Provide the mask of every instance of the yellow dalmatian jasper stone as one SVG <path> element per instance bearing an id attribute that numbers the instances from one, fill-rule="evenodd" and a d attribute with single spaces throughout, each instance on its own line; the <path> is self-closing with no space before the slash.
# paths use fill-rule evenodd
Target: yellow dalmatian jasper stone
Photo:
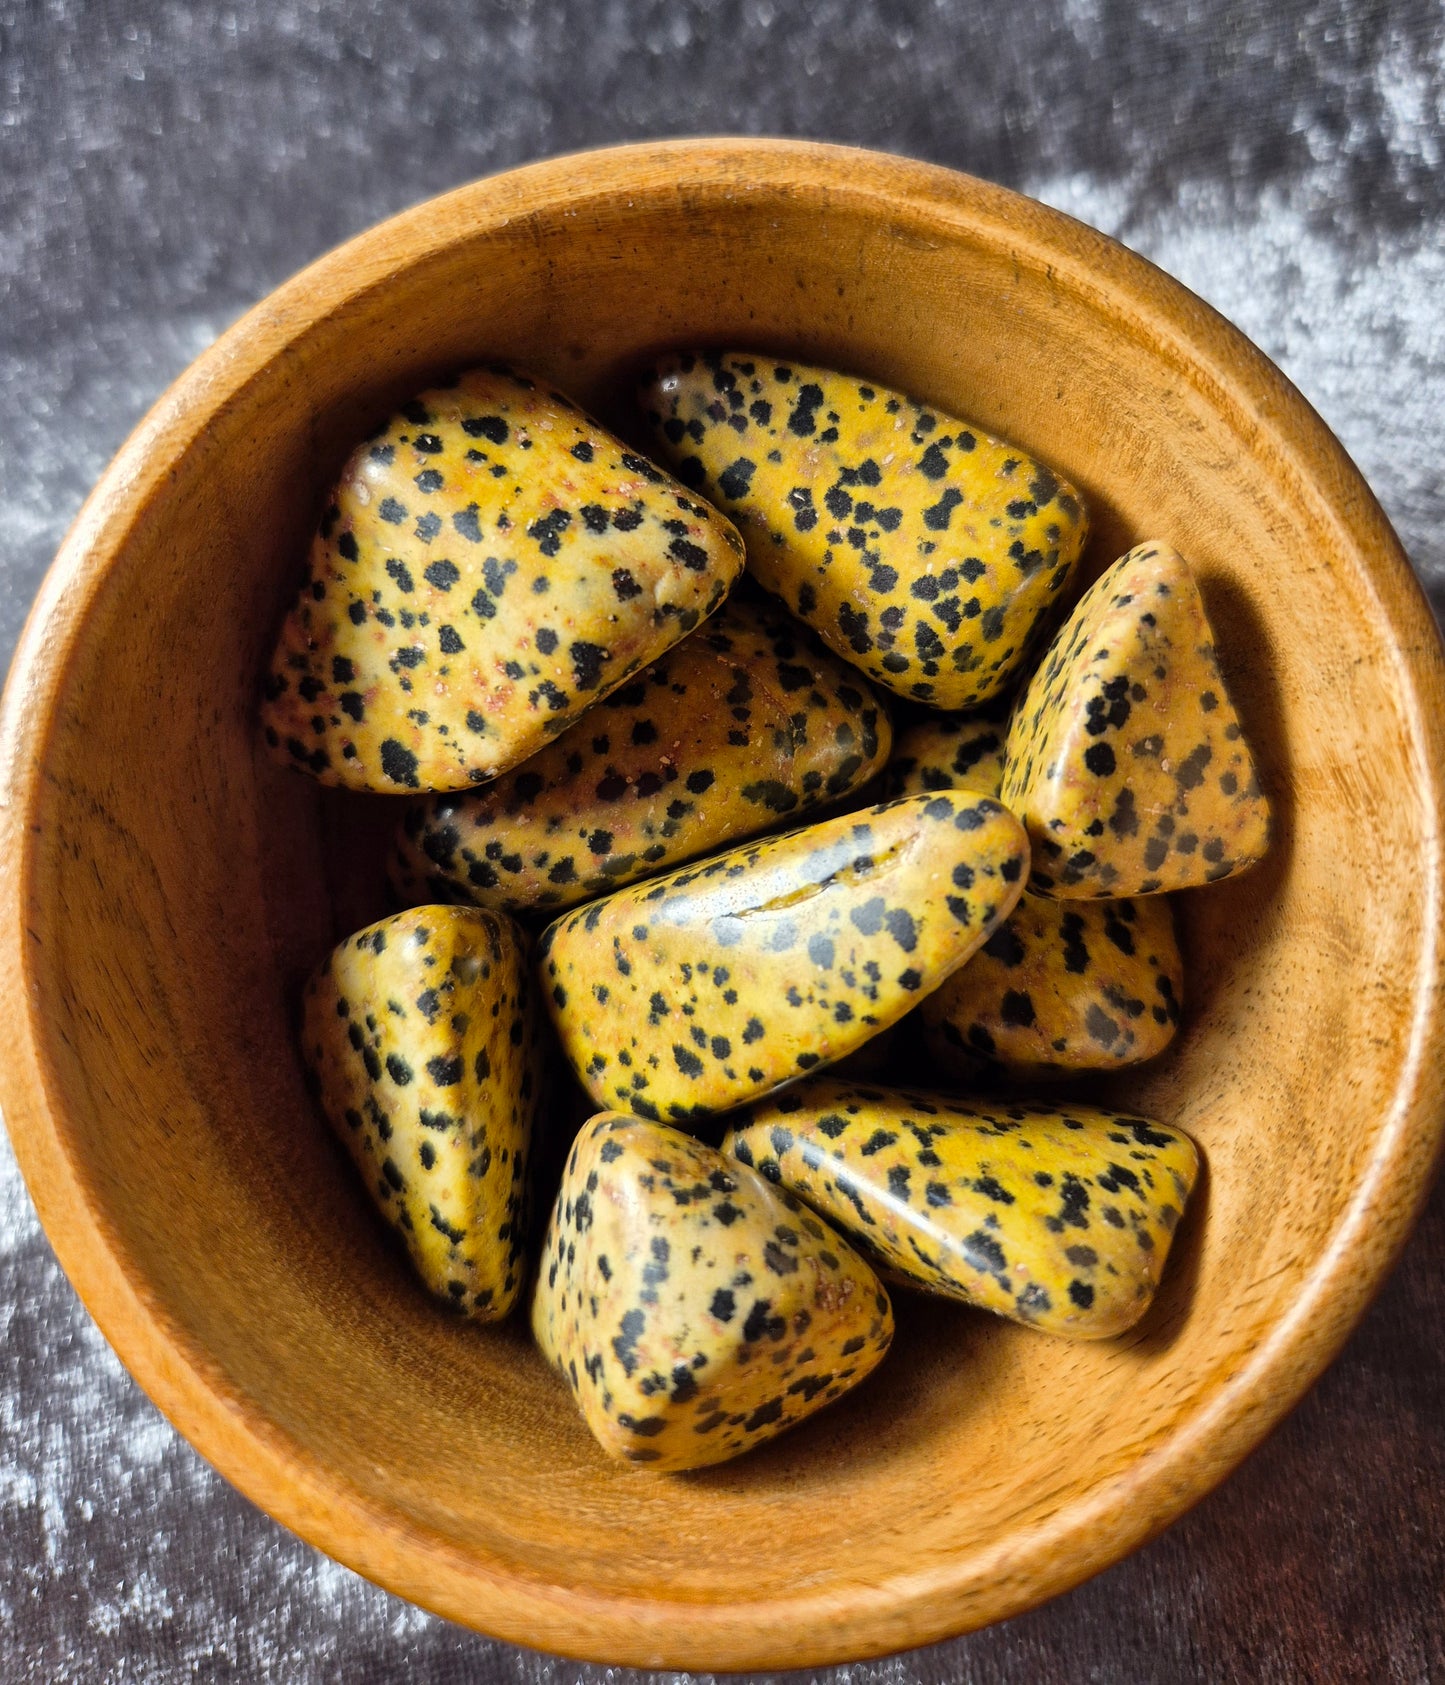
<path id="1" fill-rule="evenodd" d="M 1217 881 L 1247 868 L 1266 853 L 1270 816 L 1238 718 L 1219 674 L 1212 635 L 1196 585 L 1179 552 L 1160 542 L 1140 544 L 1108 569 L 1084 595 L 1028 686 L 1011 724 L 1001 798 L 1026 823 L 1033 851 L 1032 890 L 1065 898 L 1147 895 Z"/>
<path id="2" fill-rule="evenodd" d="M 900 1017 L 966 960 L 1010 912 L 1024 884 L 1027 842 L 1020 826 L 997 802 L 965 792 L 903 799 L 749 845 L 576 909 L 550 925 L 539 944 L 544 996 L 569 1061 L 597 1103 L 662 1121 L 687 1121 L 743 1104 L 847 1054 Z"/>
<path id="3" fill-rule="evenodd" d="M 1106 1069 L 1155 1057 L 1171 1042 L 1178 1026 L 1183 998 L 1183 969 L 1170 902 L 1164 896 L 1114 901 L 1057 901 L 1025 893 L 1012 914 L 969 961 L 919 1007 L 929 1050 L 940 1069 L 966 1080 L 986 1065 L 1022 1072 Z"/>
<path id="4" fill-rule="evenodd" d="M 837 661 L 790 616 L 733 599 L 712 619 L 521 766 L 475 793 L 432 798 L 409 809 L 400 832 L 393 882 L 403 900 L 456 899 L 509 908 L 568 907 L 852 793 L 881 767 L 892 743 L 889 718 L 854 670 Z"/>
<path id="5" fill-rule="evenodd" d="M 506 917 L 476 909 L 429 905 L 383 920 L 344 940 L 310 981 L 304 995 L 302 1049 L 322 1110 L 354 1161 L 378 1210 L 399 1232 L 418 1272 L 431 1291 L 468 1316 L 491 1321 L 507 1315 L 521 1290 L 525 1269 L 529 1161 L 542 1077 L 531 981 L 520 934 Z"/>
<path id="6" fill-rule="evenodd" d="M 886 771 L 885 787 L 890 797 L 947 789 L 966 789 L 997 797 L 1002 781 L 1010 702 L 1006 699 L 973 711 L 944 713 L 914 722 L 898 732 Z"/>
<path id="7" fill-rule="evenodd" d="M 752 573 L 822 636 L 831 648 L 889 690 L 942 709 L 969 709 L 1007 687 L 1037 641 L 1085 544 L 1087 521 L 1078 492 L 1024 452 L 874 383 L 749 352 L 675 356 L 660 364 L 640 398 L 656 438 L 684 481 L 712 498 L 741 527 Z"/>
<path id="8" fill-rule="evenodd" d="M 859 1384 L 885 1355 L 894 1329 L 889 1297 L 866 1262 L 797 1201 L 739 1163 L 671 1128 L 607 1112 L 587 1124 L 574 1147 L 548 1228 L 531 1312 L 539 1348 L 567 1381 L 596 1440 L 609 1455 L 657 1471 L 676 1471 L 719 1463 L 777 1435 Z"/>
<path id="9" fill-rule="evenodd" d="M 722 1150 L 790 1191 L 847 1232 L 868 1257 L 913 1285 L 974 1304 L 1052 1333 L 1089 1340 L 1118 1335 L 1139 1319 L 1153 1298 L 1174 1233 L 1198 1174 L 1198 1150 L 1185 1134 L 1143 1118 L 1089 1107 L 972 1106 L 939 1094 L 870 1088 L 817 1079 L 755 1109 L 725 1137 Z"/>
<path id="10" fill-rule="evenodd" d="M 467 788 L 523 760 L 693 628 L 718 605 L 742 568 L 742 541 L 724 518 L 542 383 L 500 368 L 484 368 L 413 399 L 347 462 L 314 539 L 307 576 L 282 629 L 263 695 L 262 728 L 275 753 L 325 783 L 384 793 Z"/>

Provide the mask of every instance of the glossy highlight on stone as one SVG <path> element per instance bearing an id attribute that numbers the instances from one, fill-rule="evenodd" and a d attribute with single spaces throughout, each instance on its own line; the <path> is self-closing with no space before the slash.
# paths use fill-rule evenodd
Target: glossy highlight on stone
<path id="1" fill-rule="evenodd" d="M 1157 541 L 1134 548 L 1106 571 L 1084 595 L 1029 684 L 1010 726 L 1001 798 L 1025 823 L 1032 843 L 1034 892 L 1070 898 L 1148 895 L 1217 881 L 1248 868 L 1266 852 L 1270 814 L 1242 728 L 1219 671 L 1213 639 L 1196 583 L 1179 552 Z"/>
<path id="2" fill-rule="evenodd" d="M 735 1161 L 669 1127 L 606 1111 L 585 1125 L 573 1149 L 547 1230 L 531 1310 L 538 1347 L 570 1386 L 590 1430 L 608 1455 L 663 1473 L 726 1461 L 783 1431 L 859 1384 L 887 1352 L 894 1326 L 888 1296 L 871 1269 L 847 1244 L 794 1198 Z"/>
<path id="3" fill-rule="evenodd" d="M 944 709 L 969 709 L 1007 688 L 1042 634 L 1087 538 L 1087 521 L 1079 492 L 1030 455 L 967 424 L 869 381 L 757 353 L 674 354 L 659 364 L 639 395 L 659 450 L 686 483 L 713 499 L 743 532 L 750 573 L 814 628 L 836 653 L 897 694 Z"/>
<path id="4" fill-rule="evenodd" d="M 327 784 L 388 794 L 468 788 L 516 765 L 695 627 L 719 604 L 742 568 L 742 540 L 722 515 L 587 417 L 561 393 L 527 376 L 496 366 L 472 370 L 411 400 L 351 456 L 334 489 L 311 549 L 309 567 L 272 659 L 260 717 L 267 741 L 279 757 Z"/>
<path id="5" fill-rule="evenodd" d="M 399 1233 L 420 1276 L 433 1292 L 465 1315 L 493 1321 L 510 1311 L 523 1285 L 532 1137 L 543 1080 L 530 974 L 520 934 L 505 916 L 474 909 L 429 905 L 382 920 L 343 941 L 307 984 L 300 1046 L 321 1107 L 355 1163 L 379 1212 Z"/>
<path id="6" fill-rule="evenodd" d="M 966 1080 L 985 1065 L 1021 1072 L 1107 1069 L 1152 1058 L 1171 1043 L 1179 1023 L 1184 991 L 1183 967 L 1169 898 L 1157 895 L 1136 900 L 1060 901 L 1025 893 L 1009 917 L 970 960 L 919 1007 L 930 1052 L 943 1071 Z"/>
<path id="7" fill-rule="evenodd" d="M 1083 1339 L 1108 1338 L 1134 1325 L 1150 1304 L 1198 1170 L 1199 1151 L 1183 1132 L 1133 1115 L 1087 1107 L 1049 1109 L 1023 1104 L 972 1105 L 941 1094 L 857 1086 L 820 1077 L 753 1109 L 724 1139 L 723 1151 L 787 1189 L 840 1228 L 878 1265 L 917 1287 L 972 1303 L 1048 1332 Z"/>
<path id="8" fill-rule="evenodd" d="M 1017 821 L 995 801 L 966 792 L 943 792 L 884 804 L 740 848 L 575 909 L 550 925 L 539 943 L 542 990 L 564 1050 L 596 1102 L 662 1121 L 687 1121 L 744 1104 L 847 1054 L 904 1014 L 967 959 L 1012 910 L 1026 877 L 1027 839 Z"/>
<path id="9" fill-rule="evenodd" d="M 887 714 L 862 678 L 777 607 L 732 598 L 714 617 L 520 766 L 475 792 L 436 797 L 410 807 L 401 826 L 391 875 L 404 900 L 458 900 L 505 908 L 566 907 L 771 827 L 856 791 L 883 764 L 893 739 Z"/>

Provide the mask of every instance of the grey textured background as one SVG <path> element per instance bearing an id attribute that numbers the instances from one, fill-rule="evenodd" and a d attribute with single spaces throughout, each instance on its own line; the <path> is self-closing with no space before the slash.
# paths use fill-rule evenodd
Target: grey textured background
<path id="1" fill-rule="evenodd" d="M 1445 609 L 1445 22 L 1440 4 L 1167 3 L 1163 0 L 745 0 L 541 0 L 445 5 L 422 0 L 0 3 L 0 641 L 5 659 L 63 528 L 125 434 L 167 382 L 242 310 L 323 249 L 391 212 L 471 177 L 558 151 L 628 139 L 710 131 L 801 135 L 910 153 L 1018 186 L 1115 234 L 1211 300 L 1282 365 L 1340 435 L 1385 504 L 1438 607 Z M 60 1275 L 0 1137 L 0 1677 L 7 1681 L 588 1682 L 639 1677 L 493 1646 L 412 1609 L 316 1555 L 240 1499 L 173 1434 L 121 1369 Z M 955 1644 L 830 1674 L 837 1685 L 911 1681 L 1445 1678 L 1445 1549 L 1426 1502 L 1445 1487 L 1445 1200 L 1438 1193 L 1401 1268 L 1343 1357 L 1288 1424 L 1217 1494 L 1151 1548 L 1045 1610 Z"/>

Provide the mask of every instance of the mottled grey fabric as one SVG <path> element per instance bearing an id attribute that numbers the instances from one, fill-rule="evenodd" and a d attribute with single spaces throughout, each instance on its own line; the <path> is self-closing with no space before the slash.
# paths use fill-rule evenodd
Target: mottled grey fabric
<path id="1" fill-rule="evenodd" d="M 427 0 L 0 1 L 0 641 L 7 658 L 40 575 L 83 495 L 152 398 L 235 316 L 315 254 L 389 213 L 473 176 L 579 146 L 674 134 L 734 132 L 827 138 L 909 153 L 1016 185 L 1114 234 L 1204 295 L 1280 363 L 1346 443 L 1394 521 L 1438 608 L 1445 604 L 1445 19 L 1438 4 L 1051 0 L 567 0 L 448 5 Z M 385 1595 L 310 1550 L 241 1500 L 173 1434 L 121 1369 L 56 1268 L 3 1139 L 0 1146 L 0 1677 L 7 1681 L 565 1682 L 642 1677 L 545 1659 L 468 1635 Z M 1217 1495 L 1151 1549 L 1046 1610 L 953 1645 L 831 1674 L 837 1682 L 1298 1678 L 1329 1654 L 1337 1677 L 1445 1678 L 1442 1552 L 1411 1492 L 1443 1478 L 1442 1203 L 1438 1196 L 1402 1269 L 1343 1358 L 1286 1428 Z M 1369 1486 L 1315 1449 L 1325 1436 L 1358 1438 L 1385 1471 Z M 1293 1587 L 1291 1619 L 1274 1619 L 1267 1588 L 1250 1608 L 1227 1578 L 1240 1571 Z"/>

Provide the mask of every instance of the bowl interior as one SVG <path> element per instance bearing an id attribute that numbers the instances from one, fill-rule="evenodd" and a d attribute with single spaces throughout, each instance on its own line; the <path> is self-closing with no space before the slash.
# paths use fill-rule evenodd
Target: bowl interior
<path id="1" fill-rule="evenodd" d="M 72 1204 L 36 1194 L 63 1258 L 98 1311 L 110 1268 L 140 1311 L 102 1320 L 126 1360 L 224 1472 L 302 1533 L 409 1596 L 506 1637 L 606 1659 L 724 1667 L 826 1659 L 886 1650 L 1014 1611 L 1099 1567 L 1167 1521 L 1240 1457 L 1328 1358 L 1401 1235 L 1399 1211 L 1372 1243 L 1363 1215 L 1369 1200 L 1413 1208 L 1431 1144 L 1411 1121 L 1418 1012 L 1434 962 L 1436 799 L 1415 685 L 1435 655 L 1385 529 L 1342 456 L 1277 375 L 1180 290 L 1062 217 L 940 171 L 812 149 L 695 148 L 554 164 L 462 192 L 371 234 L 267 302 L 168 399 L 82 522 L 68 554 L 90 582 L 57 647 L 22 657 L 54 697 L 34 734 L 23 895 L 25 981 L 54 1149 L 68 1167 Z M 1272 856 L 1246 878 L 1182 899 L 1188 1011 L 1175 1051 L 1117 1091 L 1200 1142 L 1209 1170 L 1152 1313 L 1121 1341 L 1070 1346 L 959 1308 L 903 1300 L 895 1352 L 872 1381 L 805 1429 L 718 1471 L 662 1480 L 606 1463 L 517 1323 L 493 1331 L 458 1323 L 414 1286 L 306 1096 L 292 1030 L 298 982 L 361 909 L 332 856 L 375 832 L 374 804 L 326 796 L 257 752 L 257 679 L 328 481 L 353 441 L 432 376 L 497 354 L 537 369 L 621 426 L 629 372 L 653 349 L 700 342 L 758 348 L 848 368 L 906 389 L 1035 451 L 1080 483 L 1094 510 L 1096 566 L 1142 537 L 1165 537 L 1193 561 L 1278 823 Z M 11 1116 L 28 1170 L 43 1124 Z"/>

